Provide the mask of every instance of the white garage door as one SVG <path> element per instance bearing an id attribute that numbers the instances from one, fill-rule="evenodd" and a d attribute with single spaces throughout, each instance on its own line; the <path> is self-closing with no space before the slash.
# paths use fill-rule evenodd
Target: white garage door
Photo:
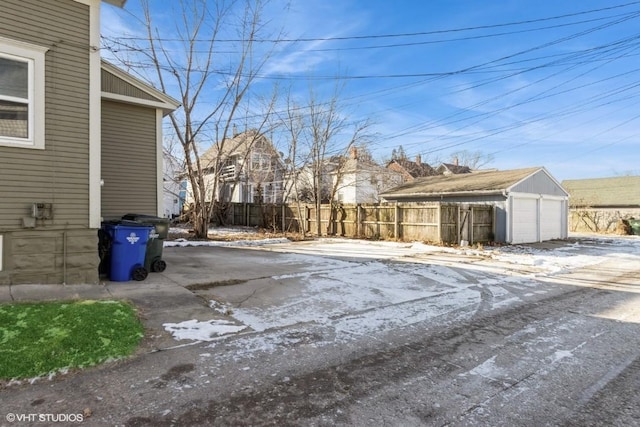
<path id="1" fill-rule="evenodd" d="M 542 199 L 540 228 L 541 240 L 548 240 L 562 238 L 562 226 L 563 222 L 562 218 L 563 212 L 561 200 L 556 200 Z"/>
<path id="2" fill-rule="evenodd" d="M 529 243 L 538 241 L 537 224 L 538 208 L 537 204 L 538 200 L 533 198 L 512 198 L 512 243 Z"/>

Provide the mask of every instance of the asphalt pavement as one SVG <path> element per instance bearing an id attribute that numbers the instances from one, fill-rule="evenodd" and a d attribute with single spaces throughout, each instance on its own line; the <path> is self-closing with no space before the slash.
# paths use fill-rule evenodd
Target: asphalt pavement
<path id="1" fill-rule="evenodd" d="M 627 262 L 619 265 L 612 261 L 538 281 L 535 277 L 525 286 L 489 271 L 473 276 L 455 266 L 465 261 L 462 255 L 433 254 L 433 261 L 446 264 L 479 295 L 474 300 L 455 300 L 446 292 L 439 298 L 406 301 L 394 308 L 409 315 L 443 307 L 437 316 L 391 330 L 376 332 L 375 325 L 358 334 L 343 325 L 369 318 L 364 311 L 338 317 L 325 324 L 311 322 L 260 331 L 249 330 L 213 343 L 175 340 L 162 325 L 195 319 L 237 322 L 231 314 L 209 308 L 211 298 L 239 302 L 261 289 L 260 298 L 251 299 L 252 308 L 266 310 L 295 290 L 269 278 L 289 276 L 288 284 L 309 276 L 321 281 L 330 273 L 309 258 L 288 256 L 278 251 L 221 247 L 165 248 L 164 257 L 169 267 L 162 273 L 153 273 L 142 282 L 104 282 L 99 285 L 20 285 L 0 287 L 0 302 L 37 300 L 126 299 L 136 304 L 147 332 L 139 351 L 129 358 L 33 381 L 0 385 L 0 426 L 45 425 L 151 425 L 419 425 L 640 425 L 640 398 L 636 392 L 640 374 L 640 341 L 637 300 L 640 266 Z M 360 265 L 373 261 L 360 256 L 342 268 L 357 273 Z M 394 321 L 381 309 L 380 320 Z M 430 287 L 429 280 L 422 278 L 422 284 Z"/>

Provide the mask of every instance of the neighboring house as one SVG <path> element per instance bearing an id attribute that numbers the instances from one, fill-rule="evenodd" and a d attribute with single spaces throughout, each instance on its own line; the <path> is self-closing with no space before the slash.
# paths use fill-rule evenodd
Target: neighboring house
<path id="1" fill-rule="evenodd" d="M 200 157 L 200 161 L 205 171 L 205 180 L 207 188 L 207 201 L 215 200 L 238 203 L 282 203 L 283 193 L 284 167 L 281 156 L 267 137 L 256 130 L 248 130 L 240 133 L 234 133 L 233 137 L 216 143 Z M 187 194 L 187 204 L 193 198 Z"/>
<path id="2" fill-rule="evenodd" d="M 284 203 L 290 203 L 300 201 L 304 203 L 311 203 L 315 201 L 314 184 L 314 173 L 316 172 L 311 165 L 306 165 L 289 172 L 285 179 Z M 324 161 L 319 171 L 320 175 L 319 179 L 320 185 L 321 203 L 329 203 L 330 196 L 333 186 L 333 174 L 336 170 L 343 159 L 339 156 L 333 156 Z"/>
<path id="3" fill-rule="evenodd" d="M 569 227 L 571 231 L 596 232 L 614 232 L 620 219 L 640 219 L 640 176 L 623 176 L 616 177 L 594 179 L 566 180 L 562 182 L 563 187 L 567 190 L 570 196 L 570 206 Z"/>
<path id="4" fill-rule="evenodd" d="M 404 182 L 402 173 L 389 168 L 385 168 L 370 160 L 364 159 L 360 159 L 356 148 L 352 148 L 348 159 L 337 169 L 330 173 L 333 185 L 336 190 L 335 200 L 341 203 L 350 204 L 373 203 L 379 202 L 379 194 Z"/>
<path id="5" fill-rule="evenodd" d="M 455 159 L 453 164 L 447 163 L 443 163 L 436 169 L 436 173 L 440 175 L 444 175 L 463 174 L 470 173 L 473 171 L 467 166 L 463 166 L 458 164 L 458 160 Z"/>
<path id="6" fill-rule="evenodd" d="M 322 204 L 329 203 L 333 192 L 333 201 L 346 204 L 373 203 L 379 202 L 379 194 L 404 182 L 402 173 L 381 166 L 371 160 L 369 156 L 360 157 L 356 147 L 352 147 L 349 151 L 349 156 L 336 155 L 324 160 L 320 173 L 321 199 Z M 287 180 L 286 189 L 286 202 L 292 202 L 298 200 L 309 203 L 316 199 L 313 193 L 314 169 L 308 165 L 297 170 L 295 174 L 297 182 L 296 187 L 292 179 Z"/>
<path id="7" fill-rule="evenodd" d="M 187 183 L 183 176 L 184 166 L 175 157 L 166 152 L 163 152 L 163 188 L 164 192 L 163 197 L 164 217 L 171 218 L 178 216 L 182 213 L 183 207 L 185 202 Z"/>
<path id="8" fill-rule="evenodd" d="M 380 195 L 387 201 L 410 202 L 446 202 L 460 204 L 461 209 L 468 210 L 471 204 L 494 205 L 494 241 L 516 244 L 566 238 L 568 234 L 568 194 L 544 167 L 533 168 L 502 171 L 482 171 L 470 173 L 445 175 L 421 178 L 392 189 Z"/>
<path id="9" fill-rule="evenodd" d="M 405 158 L 392 159 L 387 165 L 387 168 L 402 175 L 404 182 L 408 182 L 418 178 L 436 175 L 439 174 L 431 166 L 426 163 L 422 163 L 420 155 L 417 155 L 415 161 L 412 161 Z"/>
<path id="10" fill-rule="evenodd" d="M 0 284 L 37 283 L 98 283 L 98 232 L 103 218 L 115 218 L 129 212 L 162 214 L 161 122 L 163 114 L 179 106 L 177 102 L 100 59 L 100 0 L 3 0 L 0 4 L 0 182 L 4 183 L 0 190 Z M 122 8 L 124 0 L 104 1 Z"/>

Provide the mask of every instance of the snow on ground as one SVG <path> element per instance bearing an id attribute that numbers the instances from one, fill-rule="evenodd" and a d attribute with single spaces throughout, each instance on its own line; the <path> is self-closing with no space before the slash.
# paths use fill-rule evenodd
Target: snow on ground
<path id="1" fill-rule="evenodd" d="M 193 241 L 181 238 L 170 241 L 165 241 L 163 247 L 195 247 L 210 246 L 227 247 L 260 246 L 281 243 L 286 243 L 290 241 L 285 238 L 275 238 L 251 240 L 216 241 Z"/>
<path id="2" fill-rule="evenodd" d="M 503 308 L 533 297 L 550 292 L 554 285 L 534 280 L 540 276 L 550 276 L 613 259 L 622 262 L 640 262 L 640 240 L 638 236 L 613 237 L 577 235 L 568 242 L 557 243 L 470 248 L 455 248 L 413 243 L 370 241 L 331 238 L 292 243 L 285 239 L 191 242 L 199 245 L 220 246 L 246 246 L 248 242 L 263 249 L 282 252 L 282 262 L 294 265 L 315 265 L 315 269 L 302 269 L 290 274 L 270 277 L 271 283 L 286 290 L 279 299 L 271 297 L 267 308 L 261 303 L 260 290 L 238 306 L 218 307 L 219 311 L 231 311 L 235 319 L 252 330 L 265 333 L 259 338 L 253 333 L 245 339 L 234 341 L 240 354 L 256 350 L 271 351 L 279 347 L 311 340 L 313 345 L 322 345 L 322 340 L 310 339 L 309 330 L 317 327 L 332 330 L 332 342 L 344 342 L 360 336 L 371 336 L 425 321 L 434 322 L 448 316 L 471 316 L 478 310 Z M 170 330 L 176 339 L 213 340 L 212 346 L 221 334 L 241 332 L 235 324 L 216 324 L 193 321 L 189 324 L 171 325 Z M 225 300 L 224 289 L 218 289 L 221 299 Z"/>
<path id="3" fill-rule="evenodd" d="M 239 332 L 247 328 L 244 326 L 238 326 L 232 322 L 221 320 L 214 320 L 202 322 L 195 320 L 191 320 L 178 323 L 167 323 L 163 324 L 166 330 L 171 333 L 178 340 L 184 340 L 211 341 L 222 335 Z"/>
<path id="4" fill-rule="evenodd" d="M 247 239 L 246 236 L 259 237 L 260 231 L 254 227 L 211 227 L 208 231 L 209 238 L 221 238 L 227 240 L 220 240 L 198 241 L 182 238 L 164 241 L 164 247 L 211 246 L 237 247 L 258 246 L 290 242 L 285 238 L 255 238 Z M 185 228 L 176 227 L 172 227 L 168 230 L 170 235 L 182 235 L 187 234 L 189 230 Z"/>

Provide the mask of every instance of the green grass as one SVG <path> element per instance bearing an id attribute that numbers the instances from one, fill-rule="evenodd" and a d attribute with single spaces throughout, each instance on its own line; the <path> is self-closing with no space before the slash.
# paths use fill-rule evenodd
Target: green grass
<path id="1" fill-rule="evenodd" d="M 135 309 L 130 304 L 114 301 L 95 301 L 64 302 L 24 303 L 0 305 L 0 378 L 9 379 L 31 378 L 49 374 L 67 368 L 84 367 L 96 365 L 110 359 L 124 357 L 134 352 L 143 335 L 143 328 L 136 315 Z"/>

